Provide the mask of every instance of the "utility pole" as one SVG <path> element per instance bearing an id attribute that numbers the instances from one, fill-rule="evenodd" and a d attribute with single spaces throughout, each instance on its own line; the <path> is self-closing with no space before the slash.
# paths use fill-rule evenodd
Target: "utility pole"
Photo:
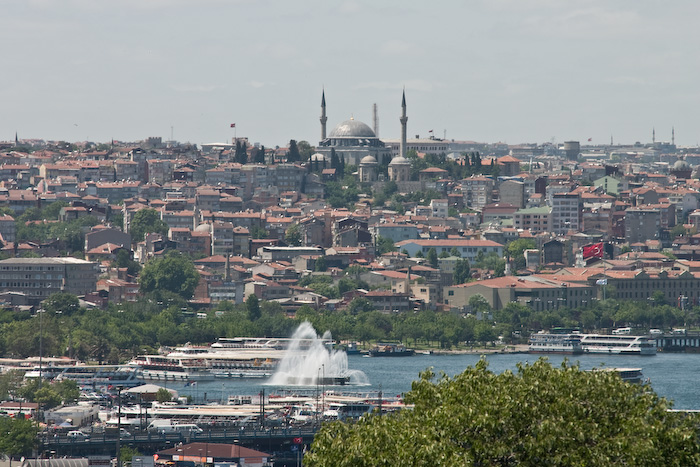
<path id="1" fill-rule="evenodd" d="M 121 447 L 120 443 L 121 433 L 121 395 L 123 388 L 120 386 L 117 393 L 118 395 L 118 415 L 117 430 L 116 453 L 116 467 L 121 467 L 121 452 L 120 454 Z"/>

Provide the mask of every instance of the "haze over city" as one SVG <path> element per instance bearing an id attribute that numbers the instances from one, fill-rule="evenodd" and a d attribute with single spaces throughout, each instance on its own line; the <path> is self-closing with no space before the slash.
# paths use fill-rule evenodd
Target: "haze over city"
<path id="1" fill-rule="evenodd" d="M 405 86 L 409 110 L 408 134 L 453 139 L 511 143 L 577 140 L 594 144 L 648 142 L 655 127 L 657 140 L 670 141 L 673 126 L 678 146 L 698 144 L 695 112 L 700 100 L 695 81 L 699 65 L 693 53 L 700 34 L 694 22 L 700 12 L 698 2 L 610 2 L 595 0 L 572 3 L 553 1 L 449 1 L 430 6 L 423 2 L 350 1 L 332 2 L 218 1 L 43 1 L 3 2 L 0 36 L 6 68 L 0 79 L 0 140 L 35 138 L 80 141 L 138 140 L 151 136 L 197 143 L 231 140 L 235 133 L 266 145 L 284 145 L 291 139 L 319 142 L 320 93 L 325 87 L 330 127 L 351 117 L 372 124 L 372 104 L 379 105 L 379 137 L 398 138 L 401 91 Z"/>

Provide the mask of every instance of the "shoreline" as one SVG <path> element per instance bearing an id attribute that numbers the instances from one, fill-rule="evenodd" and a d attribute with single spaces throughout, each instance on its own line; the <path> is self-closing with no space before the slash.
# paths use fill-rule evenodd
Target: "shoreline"
<path id="1" fill-rule="evenodd" d="M 443 349 L 433 350 L 416 350 L 416 354 L 431 355 L 450 355 L 473 354 L 477 355 L 505 354 L 528 354 L 528 345 L 508 345 L 501 348 L 479 348 L 469 349 L 447 350 Z"/>

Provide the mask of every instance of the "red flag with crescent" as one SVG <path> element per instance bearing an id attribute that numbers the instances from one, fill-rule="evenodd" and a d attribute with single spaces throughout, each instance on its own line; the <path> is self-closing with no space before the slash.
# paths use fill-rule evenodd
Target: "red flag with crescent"
<path id="1" fill-rule="evenodd" d="M 594 258 L 592 257 L 599 258 L 603 258 L 603 242 L 582 246 L 582 253 L 583 259 Z"/>

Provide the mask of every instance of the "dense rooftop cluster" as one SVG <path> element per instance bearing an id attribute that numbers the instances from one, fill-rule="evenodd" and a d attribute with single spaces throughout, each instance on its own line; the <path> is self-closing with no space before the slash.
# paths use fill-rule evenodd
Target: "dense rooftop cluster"
<path id="1" fill-rule="evenodd" d="M 142 266 L 174 250 L 191 259 L 200 279 L 187 298 L 193 307 L 207 309 L 223 301 L 241 303 L 252 294 L 263 300 L 276 300 L 291 315 L 302 306 L 340 310 L 357 297 L 366 298 L 375 309 L 389 313 L 421 309 L 472 312 L 470 302 L 477 294 L 497 310 L 514 301 L 538 310 L 583 307 L 607 295 L 623 299 L 652 300 L 659 290 L 668 304 L 695 305 L 700 297 L 700 240 L 696 228 L 700 215 L 700 184 L 693 169 L 700 158 L 700 151 L 659 143 L 632 146 L 510 145 L 408 138 L 403 158 L 396 142 L 376 143 L 393 157 L 361 156 L 361 135 L 343 133 L 343 137 L 359 139 L 346 156 L 325 139 L 317 150 L 305 141 L 270 150 L 239 137 L 233 144 L 185 145 L 153 138 L 133 144 L 81 145 L 18 140 L 0 145 L 0 233 L 1 237 L 0 288 L 4 301 L 13 306 L 33 306 L 58 291 L 75 293 L 94 306 L 137 300 L 143 288 L 138 275 Z M 599 243 L 604 253 L 586 258 L 581 247 Z M 407 168 L 397 179 L 390 170 L 398 161 Z M 355 281 L 337 287 L 350 266 Z"/>

